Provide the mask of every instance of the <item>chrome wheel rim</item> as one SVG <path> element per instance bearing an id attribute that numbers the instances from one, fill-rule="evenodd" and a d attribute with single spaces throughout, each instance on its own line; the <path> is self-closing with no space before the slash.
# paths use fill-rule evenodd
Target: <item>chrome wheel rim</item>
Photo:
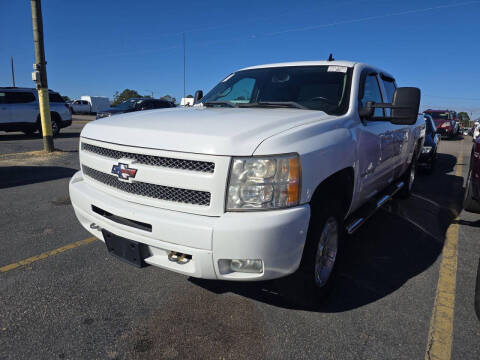
<path id="1" fill-rule="evenodd" d="M 415 179 L 415 163 L 412 163 L 411 168 L 409 180 L 409 185 L 408 183 L 409 190 L 411 190 L 413 186 L 413 183 Z"/>
<path id="2" fill-rule="evenodd" d="M 325 286 L 329 279 L 333 270 L 338 250 L 338 225 L 335 218 L 331 217 L 326 222 L 322 230 L 318 244 L 315 259 L 315 282 L 318 287 L 322 287 Z"/>
<path id="3" fill-rule="evenodd" d="M 52 129 L 52 133 L 55 134 L 57 133 L 58 129 L 58 123 L 57 125 L 56 121 L 52 120 L 51 123 Z"/>

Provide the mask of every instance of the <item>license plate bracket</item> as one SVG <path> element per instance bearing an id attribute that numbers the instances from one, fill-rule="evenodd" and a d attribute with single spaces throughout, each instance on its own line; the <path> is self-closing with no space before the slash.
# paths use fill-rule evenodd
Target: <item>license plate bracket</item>
<path id="1" fill-rule="evenodd" d="M 121 237 L 110 232 L 102 229 L 102 232 L 108 252 L 123 261 L 140 268 L 147 265 L 144 261 L 144 254 L 147 252 L 146 245 L 126 238 Z"/>

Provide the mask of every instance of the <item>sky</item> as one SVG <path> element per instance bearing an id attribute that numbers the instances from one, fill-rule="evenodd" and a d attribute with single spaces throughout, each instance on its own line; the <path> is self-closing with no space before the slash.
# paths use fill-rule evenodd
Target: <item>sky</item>
<path id="1" fill-rule="evenodd" d="M 399 86 L 416 86 L 422 89 L 422 108 L 444 108 L 473 112 L 473 117 L 480 117 L 480 1 L 456 0 L 395 0 L 281 1 L 277 0 L 233 2 L 229 1 L 87 0 L 80 1 L 42 0 L 48 80 L 49 87 L 71 98 L 87 95 L 112 97 L 115 92 L 128 88 L 137 90 L 140 94 L 158 97 L 168 94 L 180 99 L 183 95 L 184 77 L 182 36 L 186 41 L 186 94 L 192 94 L 198 89 L 208 91 L 229 73 L 247 66 L 286 61 L 325 60 L 331 52 L 337 60 L 349 60 L 368 63 L 384 69 L 394 75 Z M 11 86 L 10 56 L 14 56 L 16 85 L 32 87 L 31 75 L 34 58 L 30 0 L 0 0 L 0 86 Z"/>

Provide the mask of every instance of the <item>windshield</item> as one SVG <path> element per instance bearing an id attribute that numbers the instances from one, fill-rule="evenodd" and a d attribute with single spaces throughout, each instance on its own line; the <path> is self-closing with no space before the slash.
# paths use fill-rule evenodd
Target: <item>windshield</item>
<path id="1" fill-rule="evenodd" d="M 129 99 L 117 105 L 116 108 L 120 110 L 127 110 L 132 109 L 136 106 L 134 105 L 141 100 L 137 99 Z"/>
<path id="2" fill-rule="evenodd" d="M 439 120 L 449 120 L 449 112 L 426 112 L 426 114 L 430 115 L 433 119 L 438 121 Z"/>
<path id="3" fill-rule="evenodd" d="M 295 66 L 289 67 L 265 68 L 239 71 L 230 75 L 213 88 L 201 101 L 204 105 L 213 104 L 217 105 L 226 104 L 237 107 L 252 107 L 251 105 L 270 107 L 290 105 L 295 105 L 290 107 L 301 108 L 311 110 L 319 110 L 336 115 L 345 113 L 348 109 L 348 101 L 351 73 L 347 67 L 337 66 Z"/>

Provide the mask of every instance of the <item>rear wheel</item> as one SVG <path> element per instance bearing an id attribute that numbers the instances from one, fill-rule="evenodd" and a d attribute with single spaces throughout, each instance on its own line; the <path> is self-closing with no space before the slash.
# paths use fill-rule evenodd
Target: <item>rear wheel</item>
<path id="1" fill-rule="evenodd" d="M 52 134 L 53 136 L 57 136 L 60 132 L 60 122 L 59 115 L 55 113 L 51 113 L 51 118 Z M 43 137 L 43 133 L 40 120 L 39 121 L 39 132 Z"/>
<path id="2" fill-rule="evenodd" d="M 472 169 L 471 171 L 472 166 L 470 166 L 470 167 L 467 178 L 465 193 L 463 205 L 464 209 L 468 211 L 476 213 L 480 213 L 480 202 L 472 198 L 473 190 L 473 186 L 471 178 L 472 176 Z"/>
<path id="3" fill-rule="evenodd" d="M 404 199 L 409 197 L 411 195 L 414 181 L 415 179 L 417 167 L 417 152 L 416 150 L 412 158 L 412 161 L 408 169 L 404 175 L 402 180 L 404 184 L 403 188 L 399 191 L 399 196 Z"/>

